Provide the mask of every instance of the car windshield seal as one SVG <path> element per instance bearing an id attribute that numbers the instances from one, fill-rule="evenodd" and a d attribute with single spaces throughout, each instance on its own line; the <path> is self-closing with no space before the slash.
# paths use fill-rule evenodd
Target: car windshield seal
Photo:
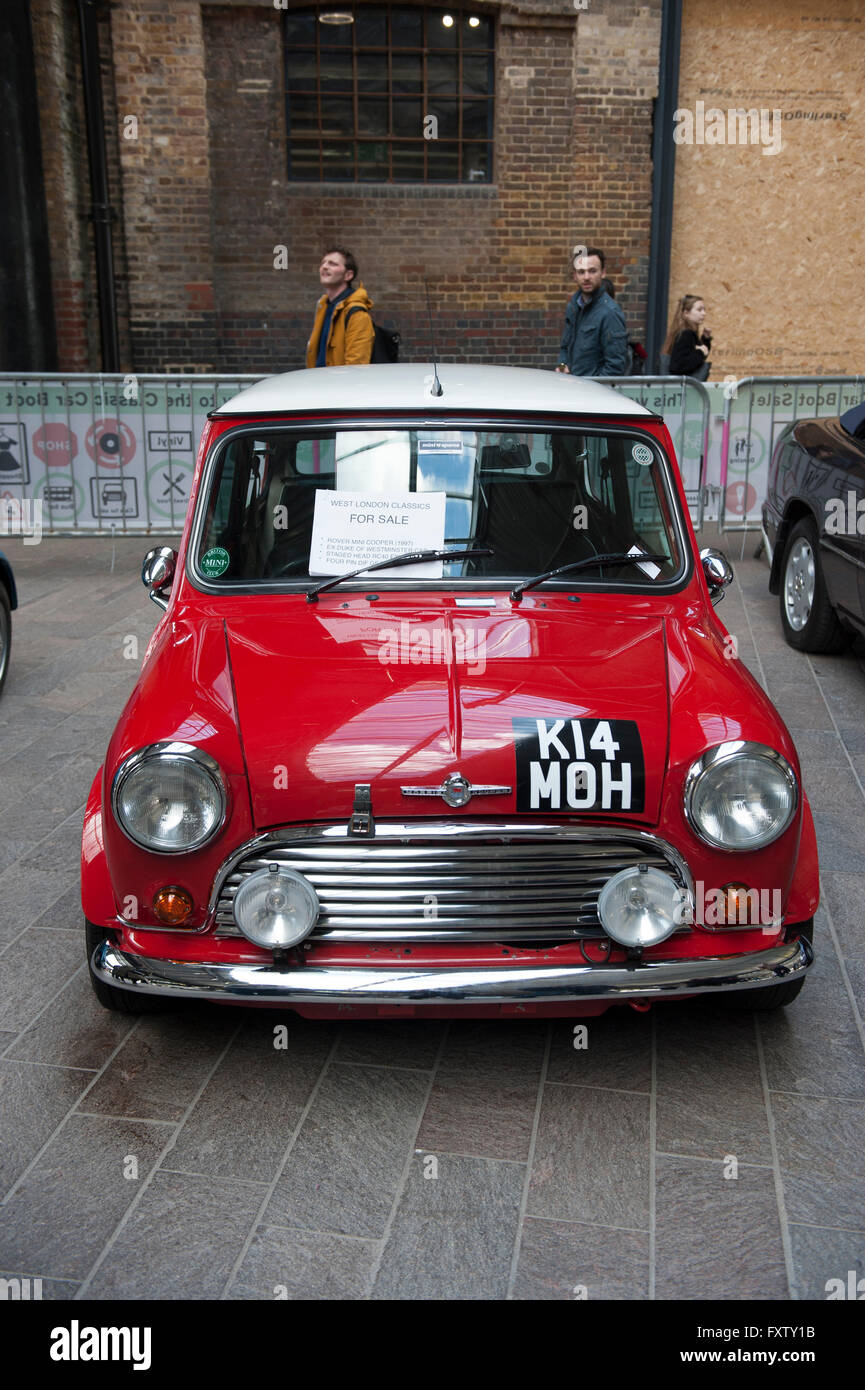
<path id="1" fill-rule="evenodd" d="M 511 592 L 510 597 L 513 603 L 519 603 L 524 592 L 560 575 L 598 566 L 647 562 L 669 562 L 670 556 L 644 553 L 630 553 L 622 552 L 592 556 L 541 574 L 519 584 Z"/>
<path id="2" fill-rule="evenodd" d="M 305 592 L 308 603 L 317 602 L 318 595 L 337 586 L 342 583 L 370 572 L 381 569 L 442 560 L 449 560 L 495 555 L 491 548 L 474 548 L 458 551 L 443 549 L 434 549 L 408 552 L 373 563 L 356 570 L 333 577 Z"/>
<path id="3" fill-rule="evenodd" d="M 284 582 L 277 576 L 245 577 L 217 585 L 199 570 L 196 550 L 202 539 L 206 522 L 205 510 L 215 471 L 226 446 L 236 439 L 258 432 L 262 426 L 288 438 L 305 435 L 311 422 L 307 418 L 227 422 L 208 449 L 202 483 L 198 491 L 191 541 L 184 566 L 194 586 L 208 592 L 254 593 L 266 586 L 270 591 L 307 593 L 311 579 Z M 663 558 L 674 563 L 677 571 L 668 578 L 657 576 L 653 583 L 667 589 L 680 586 L 687 578 L 689 552 L 682 520 L 681 503 L 671 475 L 669 458 L 657 439 L 642 427 L 643 422 L 624 418 L 607 421 L 593 419 L 579 422 L 579 429 L 591 435 L 637 435 L 658 452 L 663 496 L 675 534 L 672 554 Z M 577 426 L 572 419 L 539 417 L 529 412 L 506 414 L 491 411 L 475 412 L 464 410 L 446 421 L 450 428 L 477 428 L 480 421 L 487 430 L 502 428 L 527 430 L 542 425 L 551 435 L 572 434 Z M 401 411 L 392 415 L 357 411 L 348 416 L 339 415 L 338 423 L 345 428 L 365 429 L 373 427 L 442 428 L 443 420 Z M 524 576 L 512 574 L 451 576 L 422 581 L 425 588 L 477 586 L 507 590 Z M 635 584 L 623 575 L 610 581 L 627 592 L 634 592 Z M 396 575 L 382 577 L 381 582 L 390 587 L 400 582 Z M 335 418 L 316 417 L 316 424 L 335 424 Z M 684 554 L 676 559 L 680 544 L 684 543 Z M 346 576 L 336 577 L 339 583 L 348 582 Z M 648 553 L 635 558 L 650 560 Z"/>

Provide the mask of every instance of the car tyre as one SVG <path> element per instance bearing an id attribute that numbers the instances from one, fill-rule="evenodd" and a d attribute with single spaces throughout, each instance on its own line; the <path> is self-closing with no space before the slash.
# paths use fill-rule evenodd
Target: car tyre
<path id="1" fill-rule="evenodd" d="M 11 641 L 11 608 L 9 598 L 5 586 L 0 581 L 0 693 L 2 693 L 8 670 Z"/>
<path id="2" fill-rule="evenodd" d="M 817 529 L 812 517 L 804 517 L 794 525 L 787 540 L 782 565 L 780 588 L 781 621 L 786 641 L 795 649 L 818 653 L 840 652 L 848 643 L 850 637 L 839 621 L 829 599 L 820 558 Z"/>
<path id="3" fill-rule="evenodd" d="M 150 995 L 109 985 L 95 975 L 91 964 L 94 949 L 112 933 L 87 921 L 86 926 L 86 937 L 87 959 L 90 982 L 97 999 L 103 1007 L 113 1012 L 135 1015 L 149 1013 L 161 1013 L 171 1008 L 171 1001 L 160 996 Z"/>
<path id="4" fill-rule="evenodd" d="M 725 1007 L 753 1012 L 768 1012 L 777 1010 L 790 1004 L 797 998 L 804 985 L 806 976 L 802 976 L 796 980 L 764 988 L 720 993 L 718 997 L 719 1002 Z M 798 935 L 813 943 L 813 920 L 801 926 Z"/>

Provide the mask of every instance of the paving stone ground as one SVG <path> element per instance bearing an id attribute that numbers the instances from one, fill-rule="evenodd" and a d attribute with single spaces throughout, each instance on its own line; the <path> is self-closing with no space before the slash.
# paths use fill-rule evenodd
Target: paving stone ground
<path id="1" fill-rule="evenodd" d="M 737 578 L 720 611 L 745 661 L 773 697 L 797 741 L 820 844 L 823 899 L 816 926 L 818 961 L 798 1002 L 763 1019 L 695 1003 L 659 1005 L 646 1015 L 619 1008 L 589 1023 L 589 1047 L 575 1051 L 572 1023 L 304 1022 L 289 1014 L 194 1006 L 178 1014 L 130 1019 L 105 1013 L 92 998 L 86 973 L 78 890 L 78 853 L 84 801 L 158 615 L 138 581 L 144 540 L 46 538 L 38 547 L 5 542 L 20 585 L 10 674 L 0 716 L 0 1276 L 42 1278 L 44 1298 L 572 1299 L 581 1285 L 590 1299 L 823 1299 L 827 1280 L 865 1273 L 865 669 L 860 649 L 824 659 L 798 654 L 784 644 L 765 562 L 726 537 Z M 288 1026 L 288 1049 L 272 1046 L 275 1023 Z"/>

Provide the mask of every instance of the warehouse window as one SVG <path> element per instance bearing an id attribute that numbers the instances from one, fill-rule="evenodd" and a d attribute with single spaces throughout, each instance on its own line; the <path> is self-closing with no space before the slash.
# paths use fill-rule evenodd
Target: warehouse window
<path id="1" fill-rule="evenodd" d="M 492 175 L 494 37 L 492 18 L 480 11 L 343 3 L 286 11 L 284 19 L 289 178 L 297 181 L 490 182 Z"/>

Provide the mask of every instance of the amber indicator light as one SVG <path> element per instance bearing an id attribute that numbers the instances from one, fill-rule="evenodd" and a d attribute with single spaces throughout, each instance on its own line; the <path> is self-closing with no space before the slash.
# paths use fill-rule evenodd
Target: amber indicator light
<path id="1" fill-rule="evenodd" d="M 154 914 L 167 925 L 176 926 L 182 925 L 189 917 L 193 908 L 193 901 L 190 894 L 184 889 L 174 886 L 162 888 L 156 895 L 153 902 Z"/>
<path id="2" fill-rule="evenodd" d="M 759 894 L 754 893 L 749 896 L 749 887 L 744 884 L 727 884 L 722 887 L 723 900 L 718 905 L 719 920 L 730 926 L 760 926 Z"/>

